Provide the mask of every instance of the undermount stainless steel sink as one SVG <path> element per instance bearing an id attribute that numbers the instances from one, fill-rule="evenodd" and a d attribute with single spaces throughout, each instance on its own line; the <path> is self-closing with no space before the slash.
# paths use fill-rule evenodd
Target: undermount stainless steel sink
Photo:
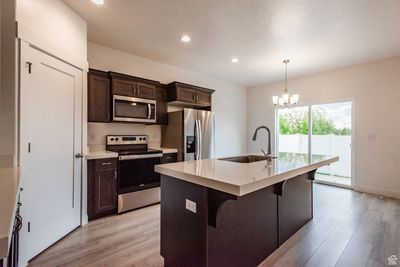
<path id="1" fill-rule="evenodd" d="M 267 158 L 269 157 L 258 155 L 248 155 L 246 156 L 231 157 L 218 159 L 221 160 L 234 162 L 241 163 L 249 163 L 261 161 L 269 159 Z"/>

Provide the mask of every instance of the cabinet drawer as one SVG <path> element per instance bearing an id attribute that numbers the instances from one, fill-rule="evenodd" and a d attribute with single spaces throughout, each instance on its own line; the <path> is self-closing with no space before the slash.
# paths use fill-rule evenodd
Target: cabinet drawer
<path id="1" fill-rule="evenodd" d="M 163 164 L 177 162 L 177 153 L 167 153 L 169 154 L 165 154 L 164 153 L 162 162 Z"/>
<path id="2" fill-rule="evenodd" d="M 117 158 L 107 158 L 103 159 L 96 159 L 95 162 L 95 167 L 96 171 L 107 169 L 117 169 L 117 162 L 118 162 Z"/>
<path id="3" fill-rule="evenodd" d="M 154 99 L 156 98 L 156 94 L 155 89 L 156 91 L 156 86 L 148 84 L 141 83 L 137 83 L 136 90 L 136 96 L 140 98 Z"/>

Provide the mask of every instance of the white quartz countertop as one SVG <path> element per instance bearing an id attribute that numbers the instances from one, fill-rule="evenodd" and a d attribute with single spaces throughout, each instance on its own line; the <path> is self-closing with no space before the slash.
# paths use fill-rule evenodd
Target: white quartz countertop
<path id="1" fill-rule="evenodd" d="M 279 153 L 278 158 L 271 162 L 261 161 L 250 163 L 243 163 L 231 162 L 218 159 L 211 159 L 197 160 L 157 165 L 155 168 L 156 172 L 207 187 L 235 195 L 242 196 L 255 191 L 297 176 L 335 162 L 340 158 L 336 156 L 314 155 L 308 156 L 307 154 L 287 153 Z"/>
<path id="2" fill-rule="evenodd" d="M 86 159 L 89 160 L 97 159 L 108 158 L 114 158 L 118 157 L 118 153 L 110 151 L 102 150 L 104 151 L 96 151 L 90 152 L 86 155 Z"/>
<path id="3" fill-rule="evenodd" d="M 20 177 L 19 172 L 19 168 L 15 167 L 16 168 L 0 168 L 0 259 L 7 257 L 13 228 L 18 198 Z"/>

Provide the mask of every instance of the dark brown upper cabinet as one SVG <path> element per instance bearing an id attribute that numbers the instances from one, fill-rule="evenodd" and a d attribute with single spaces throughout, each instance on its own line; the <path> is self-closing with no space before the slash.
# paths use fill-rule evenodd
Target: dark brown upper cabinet
<path id="1" fill-rule="evenodd" d="M 156 99 L 156 87 L 161 84 L 157 81 L 150 80 L 132 76 L 122 74 L 113 72 L 109 72 L 111 79 L 111 89 L 113 95 L 120 95 L 134 97 L 150 99 Z"/>
<path id="2" fill-rule="evenodd" d="M 88 77 L 88 122 L 111 122 L 111 96 L 110 81 L 108 73 L 106 72 L 90 69 L 89 68 Z"/>
<path id="3" fill-rule="evenodd" d="M 156 123 L 154 124 L 161 125 L 168 125 L 167 100 L 168 102 L 167 95 L 167 89 L 164 84 L 156 87 Z"/>
<path id="4" fill-rule="evenodd" d="M 214 90 L 197 86 L 192 85 L 178 82 L 174 82 L 167 85 L 168 91 L 168 102 L 183 105 L 195 107 L 210 107 L 212 102 L 212 94 Z"/>
<path id="5" fill-rule="evenodd" d="M 210 106 L 211 104 L 211 98 L 212 92 L 208 91 L 201 90 L 197 90 L 196 93 L 196 103 L 199 105 Z"/>

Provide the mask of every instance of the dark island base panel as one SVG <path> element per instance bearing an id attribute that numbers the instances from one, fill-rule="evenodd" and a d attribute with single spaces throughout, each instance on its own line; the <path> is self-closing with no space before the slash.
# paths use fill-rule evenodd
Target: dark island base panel
<path id="1" fill-rule="evenodd" d="M 312 182 L 315 170 L 286 181 L 243 196 L 239 197 L 164 175 L 161 176 L 161 254 L 164 258 L 166 267 L 190 266 L 209 267 L 236 267 L 257 266 L 275 250 L 312 218 Z M 196 202 L 196 213 L 191 212 L 184 207 L 186 199 Z"/>

